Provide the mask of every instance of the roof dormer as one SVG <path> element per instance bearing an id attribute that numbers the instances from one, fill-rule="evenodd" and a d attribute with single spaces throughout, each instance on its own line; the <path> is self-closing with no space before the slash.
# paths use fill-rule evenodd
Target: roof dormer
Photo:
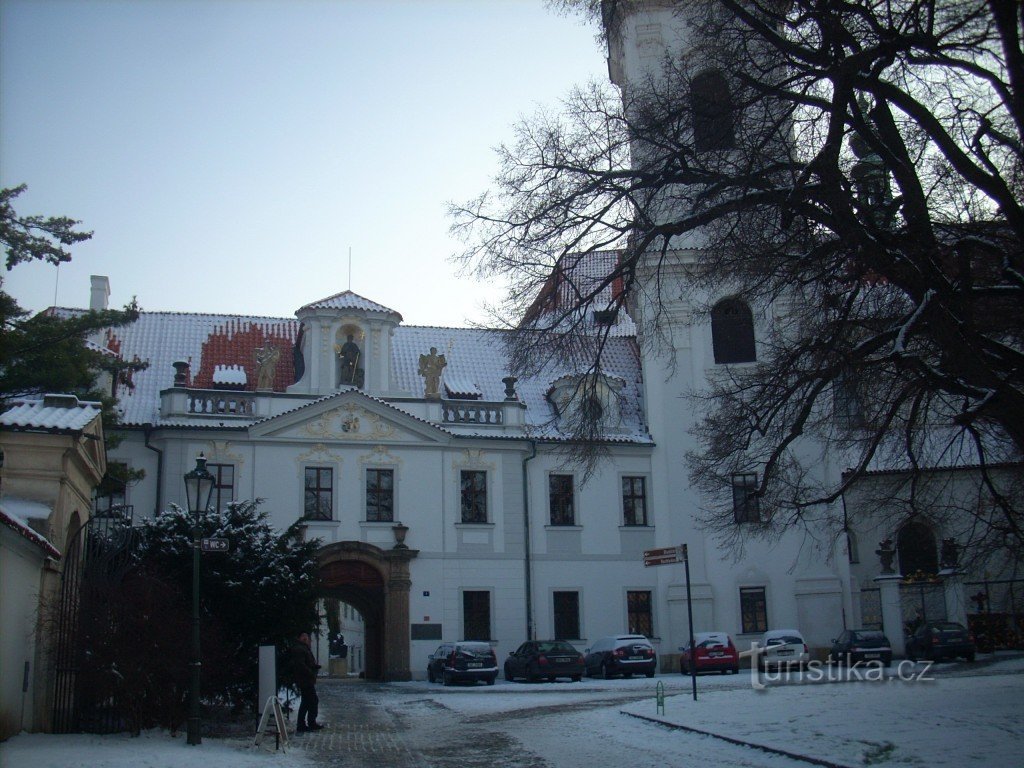
<path id="1" fill-rule="evenodd" d="M 387 394 L 392 388 L 391 353 L 391 335 L 402 319 L 399 313 L 350 291 L 345 291 L 302 306 L 296 313 L 301 325 L 296 344 L 296 369 L 303 371 L 298 381 L 287 390 L 293 393 L 327 395 L 345 388 L 354 387 L 374 395 Z"/>

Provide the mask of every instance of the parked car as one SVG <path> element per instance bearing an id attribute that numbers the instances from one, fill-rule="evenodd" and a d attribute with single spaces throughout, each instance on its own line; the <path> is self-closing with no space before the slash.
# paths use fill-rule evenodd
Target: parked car
<path id="1" fill-rule="evenodd" d="M 810 659 L 809 649 L 803 637 L 799 631 L 794 629 L 779 629 L 766 631 L 760 641 L 760 651 L 758 661 L 759 666 L 763 669 L 773 666 L 777 667 L 806 664 Z"/>
<path id="2" fill-rule="evenodd" d="M 973 637 L 963 625 L 956 622 L 938 621 L 925 623 L 912 634 L 906 645 L 906 653 L 909 659 L 916 660 L 920 658 L 932 660 L 961 657 L 968 661 L 975 661 L 976 648 Z"/>
<path id="3" fill-rule="evenodd" d="M 829 661 L 839 664 L 853 664 L 861 662 L 880 662 L 885 666 L 891 666 L 893 652 L 888 638 L 880 630 L 854 629 L 849 629 L 842 632 L 839 637 L 833 640 L 829 655 Z"/>
<path id="4" fill-rule="evenodd" d="M 739 653 L 731 637 L 726 632 L 706 632 L 694 634 L 695 651 L 691 650 L 689 640 L 685 645 L 680 647 L 680 673 L 690 675 L 692 666 L 697 674 L 707 671 L 717 671 L 723 673 L 739 673 Z"/>
<path id="5" fill-rule="evenodd" d="M 428 658 L 427 678 L 430 683 L 441 681 L 446 686 L 456 682 L 485 682 L 489 685 L 493 685 L 499 672 L 496 656 L 489 643 L 480 641 L 462 641 L 441 644 Z"/>
<path id="6" fill-rule="evenodd" d="M 504 679 L 511 681 L 517 678 L 524 678 L 530 681 L 542 679 L 553 681 L 559 677 L 568 677 L 575 682 L 581 681 L 584 670 L 584 657 L 569 643 L 562 641 L 529 641 L 524 643 L 515 651 L 509 655 L 504 664 Z"/>
<path id="7" fill-rule="evenodd" d="M 610 678 L 619 675 L 629 677 L 635 674 L 643 674 L 649 678 L 654 676 L 657 668 L 657 654 L 651 642 L 644 635 L 617 635 L 600 638 L 588 650 L 584 658 L 585 672 L 588 676 L 600 676 Z"/>

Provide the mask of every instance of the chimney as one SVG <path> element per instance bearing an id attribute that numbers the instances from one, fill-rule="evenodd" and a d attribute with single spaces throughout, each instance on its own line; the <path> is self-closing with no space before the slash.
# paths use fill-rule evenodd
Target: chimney
<path id="1" fill-rule="evenodd" d="M 108 309 L 108 302 L 110 291 L 108 276 L 91 275 L 91 281 L 90 310 L 96 311 L 100 311 Z"/>

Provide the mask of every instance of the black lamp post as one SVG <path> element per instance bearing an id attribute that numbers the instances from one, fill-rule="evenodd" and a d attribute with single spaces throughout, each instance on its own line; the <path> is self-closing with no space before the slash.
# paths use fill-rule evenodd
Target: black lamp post
<path id="1" fill-rule="evenodd" d="M 206 514 L 214 485 L 214 478 L 206 469 L 206 458 L 202 453 L 197 457 L 195 469 L 185 474 L 184 479 L 189 511 L 192 516 L 193 552 L 193 604 L 192 655 L 190 691 L 190 711 L 187 723 L 187 744 L 192 745 L 201 744 L 200 725 L 200 675 L 201 663 L 200 640 L 200 587 L 201 517 Z"/>

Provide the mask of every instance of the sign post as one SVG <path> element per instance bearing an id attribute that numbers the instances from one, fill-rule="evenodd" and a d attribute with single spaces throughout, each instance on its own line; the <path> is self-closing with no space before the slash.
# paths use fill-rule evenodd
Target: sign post
<path id="1" fill-rule="evenodd" d="M 695 651 L 695 644 L 693 622 L 691 581 L 689 568 L 687 543 L 674 547 L 658 548 L 644 551 L 644 563 L 645 567 L 683 562 L 685 571 L 691 660 L 689 665 L 692 683 L 692 694 L 695 702 L 697 698 Z"/>

